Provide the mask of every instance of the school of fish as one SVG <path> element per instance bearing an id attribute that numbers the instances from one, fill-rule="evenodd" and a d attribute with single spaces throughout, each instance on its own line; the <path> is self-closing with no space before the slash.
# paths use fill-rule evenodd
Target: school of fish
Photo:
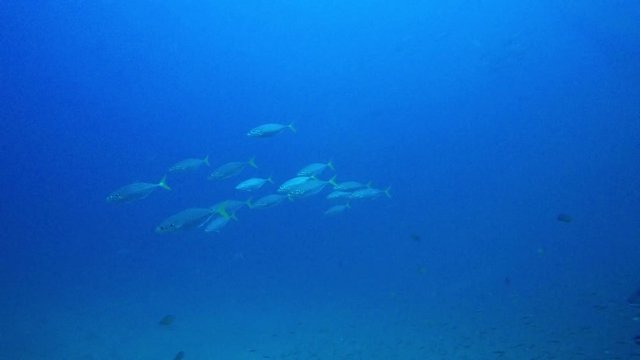
<path id="1" fill-rule="evenodd" d="M 317 195 L 330 188 L 325 198 L 332 203 L 324 212 L 324 216 L 334 216 L 342 214 L 351 208 L 351 203 L 355 201 L 374 200 L 382 197 L 391 198 L 389 187 L 382 189 L 373 187 L 371 182 L 366 183 L 351 181 L 336 182 L 335 168 L 332 160 L 325 163 L 315 162 L 302 167 L 295 175 L 278 185 L 272 193 L 244 201 L 234 200 L 225 200 L 204 208 L 197 207 L 184 209 L 167 217 L 156 226 L 155 232 L 159 234 L 172 233 L 193 229 L 200 229 L 206 233 L 217 233 L 224 229 L 232 220 L 237 220 L 236 212 L 244 207 L 256 210 L 275 207 L 288 201 L 293 201 Z M 159 182 L 155 183 L 136 182 L 121 187 L 110 193 L 105 200 L 110 203 L 126 203 L 144 199 L 156 192 L 172 190 L 167 183 L 167 174 Z M 244 161 L 231 161 L 216 167 L 209 175 L 209 180 L 216 181 L 224 180 L 237 176 L 246 168 L 258 169 L 254 158 Z M 256 138 L 273 137 L 285 131 L 298 132 L 292 124 L 267 123 L 256 127 L 247 132 L 247 137 Z M 251 177 L 236 183 L 235 188 L 239 192 L 253 194 L 267 187 L 274 187 L 273 176 L 267 177 Z M 169 167 L 167 173 L 190 172 L 211 167 L 209 156 L 202 158 L 187 158 Z M 323 175 L 330 171 L 332 176 L 327 180 L 320 179 Z"/>

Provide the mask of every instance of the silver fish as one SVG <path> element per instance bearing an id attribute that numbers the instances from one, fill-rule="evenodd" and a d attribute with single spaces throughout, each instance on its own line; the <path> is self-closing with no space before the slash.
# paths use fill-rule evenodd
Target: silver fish
<path id="1" fill-rule="evenodd" d="M 219 216 L 211 219 L 207 224 L 204 230 L 204 231 L 208 233 L 213 232 L 219 232 L 223 228 L 229 223 L 231 219 L 235 219 L 235 217 L 233 216 L 229 216 L 227 217 L 223 216 Z"/>
<path id="2" fill-rule="evenodd" d="M 168 217 L 157 226 L 155 230 L 158 234 L 168 233 L 194 228 L 200 226 L 207 221 L 211 216 L 215 214 L 215 210 L 208 208 L 188 208 Z"/>
<path id="3" fill-rule="evenodd" d="M 117 189 L 107 196 L 106 201 L 109 202 L 129 202 L 146 198 L 148 196 L 153 192 L 159 189 L 171 190 L 170 188 L 166 183 L 166 176 L 164 176 L 159 183 L 155 184 L 151 183 L 145 183 L 139 182 L 130 184 Z"/>
<path id="4" fill-rule="evenodd" d="M 327 181 L 312 178 L 306 182 L 299 185 L 293 187 L 287 192 L 290 199 L 296 199 L 311 196 L 317 194 L 323 190 L 328 184 L 335 185 L 335 176 Z"/>
<path id="5" fill-rule="evenodd" d="M 384 190 L 373 188 L 366 188 L 354 191 L 349 198 L 352 199 L 362 200 L 363 199 L 374 199 L 378 198 L 383 195 L 391 199 L 390 191 L 389 193 L 390 187 L 388 187 Z"/>
<path id="6" fill-rule="evenodd" d="M 246 162 L 230 162 L 223 165 L 219 167 L 212 172 L 209 177 L 210 180 L 220 180 L 229 178 L 238 174 L 248 165 L 254 168 L 258 168 L 253 157 Z"/>
<path id="7" fill-rule="evenodd" d="M 281 185 L 279 187 L 277 191 L 277 192 L 281 193 L 285 193 L 289 192 L 292 188 L 300 185 L 313 179 L 312 177 L 306 176 L 300 176 L 289 179 Z"/>
<path id="8" fill-rule="evenodd" d="M 371 183 L 365 184 L 355 181 L 346 181 L 344 182 L 338 183 L 334 188 L 335 190 L 344 191 L 351 191 L 362 188 L 371 186 Z"/>
<path id="9" fill-rule="evenodd" d="M 209 166 L 209 158 L 207 155 L 204 159 L 192 158 L 186 159 L 179 162 L 173 165 L 169 170 L 170 172 L 191 171 L 196 170 L 202 166 Z"/>
<path id="10" fill-rule="evenodd" d="M 294 134 L 297 130 L 293 127 L 293 123 L 286 125 L 274 123 L 267 123 L 269 124 L 264 124 L 254 128 L 250 130 L 247 134 L 248 137 L 254 137 L 258 138 L 270 137 L 275 135 L 281 132 L 285 129 L 290 129 Z"/>
<path id="11" fill-rule="evenodd" d="M 351 192 L 345 191 L 341 191 L 335 190 L 327 195 L 326 198 L 326 199 L 331 200 L 335 200 L 349 198 L 351 194 Z"/>
<path id="12" fill-rule="evenodd" d="M 268 182 L 273 184 L 273 181 L 271 177 L 267 178 L 251 178 L 241 182 L 235 187 L 237 190 L 250 191 L 254 191 L 260 189 L 264 184 Z"/>
<path id="13" fill-rule="evenodd" d="M 300 170 L 297 174 L 299 176 L 319 176 L 324 170 L 328 168 L 334 171 L 335 171 L 334 165 L 333 165 L 332 161 L 330 161 L 326 163 L 312 163 L 306 166 Z"/>
<path id="14" fill-rule="evenodd" d="M 259 199 L 252 203 L 250 201 L 247 206 L 251 209 L 260 209 L 272 207 L 282 203 L 283 200 L 287 198 L 287 195 L 275 194 L 271 194 L 263 197 Z"/>

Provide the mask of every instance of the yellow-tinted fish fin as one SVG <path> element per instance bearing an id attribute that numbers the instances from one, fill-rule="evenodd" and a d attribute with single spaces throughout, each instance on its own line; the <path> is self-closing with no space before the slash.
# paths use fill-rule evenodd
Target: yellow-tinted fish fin
<path id="1" fill-rule="evenodd" d="M 215 209 L 213 210 L 216 212 L 221 216 L 228 219 L 230 216 L 226 210 L 227 201 L 226 201 L 221 204 Z"/>
<path id="2" fill-rule="evenodd" d="M 338 186 L 337 185 L 336 180 L 335 182 L 336 176 L 335 174 L 331 179 L 328 180 L 328 183 L 332 185 L 334 187 Z"/>
<path id="3" fill-rule="evenodd" d="M 166 175 L 166 173 L 157 185 L 161 187 L 166 190 L 171 190 L 171 188 L 167 185 L 166 180 L 167 176 Z"/>

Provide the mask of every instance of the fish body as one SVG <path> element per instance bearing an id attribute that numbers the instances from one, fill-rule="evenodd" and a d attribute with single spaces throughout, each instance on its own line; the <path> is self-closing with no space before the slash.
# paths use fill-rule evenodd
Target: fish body
<path id="1" fill-rule="evenodd" d="M 292 188 L 300 185 L 314 178 L 307 176 L 297 176 L 299 177 L 295 177 L 288 180 L 284 183 L 278 188 L 277 192 L 281 193 L 285 193 L 289 192 Z"/>
<path id="2" fill-rule="evenodd" d="M 345 191 L 334 190 L 326 196 L 326 199 L 331 200 L 347 199 L 351 196 L 351 192 Z"/>
<path id="3" fill-rule="evenodd" d="M 254 128 L 250 130 L 247 134 L 248 137 L 261 138 L 267 137 L 271 137 L 278 134 L 284 130 L 289 129 L 295 133 L 296 129 L 294 128 L 292 123 L 286 125 L 274 123 L 267 123 L 269 124 L 264 124 Z"/>
<path id="4" fill-rule="evenodd" d="M 269 208 L 277 205 L 281 203 L 288 196 L 280 194 L 271 194 L 263 197 L 257 200 L 253 203 L 249 202 L 248 205 L 250 209 L 258 209 Z"/>
<path id="5" fill-rule="evenodd" d="M 249 191 L 254 191 L 260 189 L 264 184 L 268 182 L 273 184 L 273 181 L 271 177 L 267 178 L 251 178 L 244 181 L 240 183 L 235 187 L 238 190 Z"/>
<path id="6" fill-rule="evenodd" d="M 226 226 L 232 218 L 231 216 L 226 217 L 224 216 L 218 216 L 213 218 L 207 223 L 207 224 L 204 230 L 204 231 L 208 233 L 213 232 L 218 232 Z"/>
<path id="7" fill-rule="evenodd" d="M 328 168 L 335 171 L 334 164 L 330 161 L 326 163 L 312 163 L 306 166 L 300 170 L 297 174 L 299 176 L 317 176 L 321 175 L 324 170 Z"/>
<path id="8" fill-rule="evenodd" d="M 176 232 L 179 231 L 197 227 L 206 222 L 215 212 L 215 210 L 208 208 L 188 208 L 168 217 L 157 226 L 155 230 L 159 234 Z"/>
<path id="9" fill-rule="evenodd" d="M 333 206 L 324 212 L 324 215 L 330 216 L 337 215 L 342 213 L 346 210 L 351 208 L 350 204 L 346 202 L 346 204 L 337 205 Z"/>
<path id="10" fill-rule="evenodd" d="M 379 189 L 375 188 L 366 188 L 354 191 L 349 198 L 352 199 L 357 200 L 372 199 L 376 199 L 383 195 L 389 198 L 391 198 L 389 191 L 389 187 L 384 190 Z"/>
<path id="11" fill-rule="evenodd" d="M 236 161 L 227 163 L 219 167 L 212 172 L 209 177 L 210 180 L 220 180 L 229 178 L 238 174 L 248 165 L 254 168 L 257 168 L 253 157 L 249 161 L 245 162 L 240 162 Z"/>
<path id="12" fill-rule="evenodd" d="M 287 193 L 290 198 L 293 199 L 303 198 L 317 194 L 323 190 L 328 184 L 335 185 L 334 177 L 327 181 L 325 181 L 313 178 L 299 185 L 292 187 Z"/>
<path id="13" fill-rule="evenodd" d="M 174 172 L 193 171 L 198 169 L 203 166 L 209 166 L 208 155 L 204 159 L 192 158 L 186 159 L 179 162 L 173 165 L 169 170 L 170 172 Z"/>
<path id="14" fill-rule="evenodd" d="M 157 184 L 139 182 L 130 184 L 122 187 L 109 194 L 106 199 L 107 202 L 129 202 L 143 199 L 150 195 L 153 192 L 159 189 L 171 190 L 169 186 L 166 183 L 166 176 Z"/>
<path id="15" fill-rule="evenodd" d="M 347 182 L 342 182 L 337 184 L 334 188 L 335 190 L 344 191 L 351 191 L 371 186 L 368 184 L 363 184 L 359 182 L 355 181 L 345 181 Z"/>

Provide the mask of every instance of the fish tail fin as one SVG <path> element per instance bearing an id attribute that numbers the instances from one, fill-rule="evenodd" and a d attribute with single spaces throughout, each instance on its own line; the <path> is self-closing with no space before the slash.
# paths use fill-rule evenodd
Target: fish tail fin
<path id="1" fill-rule="evenodd" d="M 207 155 L 203 160 L 204 163 L 208 166 L 210 166 L 209 159 L 209 155 Z"/>
<path id="2" fill-rule="evenodd" d="M 166 177 L 166 173 L 162 178 L 157 185 L 160 187 L 161 187 L 166 190 L 171 190 L 171 188 L 167 185 L 166 181 L 167 175 Z"/>
<path id="3" fill-rule="evenodd" d="M 235 212 L 231 214 L 230 213 L 229 218 L 230 218 L 235 221 L 239 221 L 239 220 L 235 214 Z"/>
<path id="4" fill-rule="evenodd" d="M 331 179 L 327 180 L 329 181 L 327 182 L 335 188 L 337 185 L 336 180 L 335 182 L 336 178 L 336 175 L 334 175 Z"/>
<path id="5" fill-rule="evenodd" d="M 216 207 L 214 210 L 216 212 L 221 216 L 227 219 L 231 217 L 227 211 L 226 208 L 227 203 L 225 200 L 225 202 Z"/>
<path id="6" fill-rule="evenodd" d="M 333 163 L 332 160 L 329 160 L 327 164 L 326 165 L 333 171 L 335 171 L 335 168 Z"/>
<path id="7" fill-rule="evenodd" d="M 345 206 L 346 208 L 351 209 L 350 201 L 346 203 Z"/>
<path id="8" fill-rule="evenodd" d="M 389 191 L 390 191 L 390 187 L 392 186 L 388 186 L 384 191 L 384 193 L 390 200 L 392 197 Z"/>
<path id="9" fill-rule="evenodd" d="M 272 184 L 274 184 L 273 177 L 273 175 L 271 175 L 265 180 L 268 182 Z"/>
<path id="10" fill-rule="evenodd" d="M 294 123 L 292 122 L 288 124 L 287 127 L 294 133 L 298 132 L 297 131 L 295 127 L 294 128 Z"/>
<path id="11" fill-rule="evenodd" d="M 249 197 L 245 202 L 246 206 L 250 209 L 253 209 L 252 198 L 253 197 Z"/>
<path id="12" fill-rule="evenodd" d="M 255 162 L 255 157 L 251 157 L 253 158 L 250 158 L 247 162 L 248 165 L 252 167 L 257 169 L 258 168 Z"/>

